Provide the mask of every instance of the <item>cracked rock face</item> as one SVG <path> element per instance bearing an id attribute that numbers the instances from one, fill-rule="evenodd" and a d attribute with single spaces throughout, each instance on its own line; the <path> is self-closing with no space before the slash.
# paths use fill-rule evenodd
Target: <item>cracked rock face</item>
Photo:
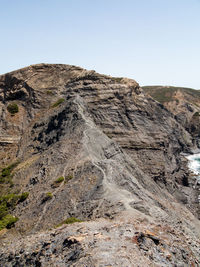
<path id="1" fill-rule="evenodd" d="M 195 181 L 189 174 L 186 162 L 180 152 L 188 152 L 193 148 L 192 137 L 186 129 L 178 123 L 167 109 L 144 94 L 138 83 L 133 80 L 122 78 L 115 78 L 88 71 L 75 66 L 39 64 L 0 76 L 0 142 L 1 148 L 0 157 L 1 165 L 5 166 L 18 160 L 18 164 L 13 171 L 12 188 L 4 187 L 11 192 L 29 192 L 28 198 L 17 205 L 12 213 L 20 219 L 11 230 L 2 230 L 0 234 L 2 244 L 0 260 L 4 266 L 77 266 L 129 266 L 133 265 L 146 266 L 153 264 L 161 266 L 185 266 L 198 264 L 199 257 L 198 246 L 199 235 L 198 206 L 195 202 L 196 193 L 192 187 Z M 61 227 L 56 230 L 48 231 L 69 217 L 75 217 L 86 222 Z M 11 103 L 16 103 L 20 111 L 13 115 L 6 108 Z M 17 244 L 17 248 L 9 245 L 10 239 Z"/>
<path id="2" fill-rule="evenodd" d="M 200 147 L 199 143 L 200 131 L 199 126 L 200 118 L 199 114 L 200 110 L 200 91 L 195 89 L 179 87 L 161 86 L 146 86 L 142 89 L 153 97 L 153 98 L 161 103 L 169 110 L 175 115 L 175 119 L 182 125 L 186 128 L 193 138 L 193 143 Z"/>

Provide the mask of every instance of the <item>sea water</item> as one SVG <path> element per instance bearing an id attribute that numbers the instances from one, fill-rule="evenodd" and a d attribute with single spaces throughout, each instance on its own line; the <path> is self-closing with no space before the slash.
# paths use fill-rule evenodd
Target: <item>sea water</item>
<path id="1" fill-rule="evenodd" d="M 197 181 L 196 182 L 194 188 L 196 188 L 196 185 L 199 184 L 200 184 L 200 153 L 196 153 L 198 154 L 189 155 L 185 157 L 188 159 L 188 166 L 189 168 L 196 176 Z M 200 205 L 200 193 L 198 196 L 198 201 Z"/>
<path id="2" fill-rule="evenodd" d="M 191 171 L 196 175 L 198 176 L 196 177 L 199 184 L 200 182 L 200 153 L 196 153 L 198 154 L 189 155 L 185 157 L 188 159 L 188 166 Z"/>

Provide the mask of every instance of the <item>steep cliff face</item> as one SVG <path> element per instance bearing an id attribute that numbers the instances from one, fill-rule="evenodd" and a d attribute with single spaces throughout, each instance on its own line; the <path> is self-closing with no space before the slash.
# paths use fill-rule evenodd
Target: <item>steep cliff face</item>
<path id="1" fill-rule="evenodd" d="M 186 163 L 181 156 L 181 152 L 189 152 L 193 145 L 191 135 L 177 121 L 169 111 L 157 102 L 144 94 L 138 83 L 133 80 L 122 78 L 115 78 L 98 74 L 93 71 L 88 71 L 75 66 L 39 64 L 0 76 L 0 114 L 1 118 L 0 133 L 0 144 L 1 148 L 0 157 L 1 164 L 4 169 L 1 174 L 2 180 L 0 186 L 1 194 L 29 192 L 28 198 L 22 201 L 18 201 L 12 211 L 19 219 L 14 228 L 1 234 L 6 248 L 7 237 L 31 234 L 54 227 L 69 217 L 76 217 L 82 220 L 88 220 L 97 227 L 102 234 L 106 227 L 113 227 L 108 220 L 113 219 L 119 226 L 121 219 L 126 225 L 126 215 L 130 222 L 137 224 L 139 220 L 143 221 L 140 231 L 144 232 L 154 226 L 164 223 L 173 229 L 178 241 L 176 248 L 176 253 L 181 253 L 183 237 L 180 236 L 180 222 L 190 243 L 190 235 L 194 236 L 194 240 L 190 248 L 193 254 L 187 256 L 181 255 L 168 259 L 164 255 L 163 266 L 169 266 L 170 262 L 179 262 L 186 264 L 198 259 L 198 253 L 196 248 L 198 237 L 198 221 L 187 208 L 188 206 L 196 216 L 195 195 L 192 187 L 194 180 L 189 178 Z M 87 253 L 94 254 L 93 248 L 86 244 L 92 240 L 88 237 L 67 245 L 65 249 L 79 251 L 81 256 L 74 257 L 74 266 L 95 266 L 94 262 L 100 262 L 100 254 L 98 261 L 94 256 L 86 257 Z M 133 237 L 138 250 L 153 239 L 144 233 L 140 236 L 134 235 L 137 231 L 137 227 L 131 230 L 130 241 Z M 155 254 L 152 260 L 150 254 L 145 256 L 145 249 L 141 249 L 141 254 L 147 267 L 149 261 L 160 263 L 161 259 Z M 119 247 L 119 238 L 113 236 L 120 235 L 120 229 L 106 237 L 116 243 L 116 252 Z M 19 257 L 24 264 L 28 264 L 24 256 L 25 250 L 23 242 L 29 242 L 26 238 L 25 241 L 16 240 L 23 251 Z M 2 262 L 7 263 L 10 256 L 12 265 L 17 259 L 11 257 L 11 251 L 0 256 Z M 11 175 L 5 175 L 5 167 L 17 161 L 16 165 L 10 169 Z M 112 262 L 113 266 L 125 266 L 133 261 L 133 257 L 123 264 Z M 73 260 L 62 250 L 65 256 L 65 264 L 72 264 Z M 43 260 L 38 259 L 39 264 L 47 264 L 47 257 L 43 255 Z M 100 217 L 105 219 L 105 227 L 101 228 Z M 37 246 L 38 236 L 29 241 Z M 87 233 L 94 235 L 92 228 L 88 226 Z M 122 234 L 125 244 L 127 227 Z M 59 230 L 62 239 L 65 232 L 64 228 Z M 100 242 L 96 254 L 102 253 Z M 29 259 L 30 267 L 37 263 Z M 59 247 L 60 241 L 47 240 L 55 243 Z M 56 261 L 50 264 L 59 264 L 60 258 Z M 172 254 L 172 249 L 169 245 L 168 252 Z M 90 222 L 84 222 L 84 228 Z M 79 226 L 71 232 L 78 231 Z M 12 182 L 5 181 L 8 177 Z M 55 235 L 54 231 L 50 234 Z"/>
<path id="2" fill-rule="evenodd" d="M 200 119 L 199 120 L 200 104 L 200 91 L 189 88 L 165 86 L 143 86 L 143 90 L 153 97 L 156 100 L 161 103 L 170 111 L 175 115 L 175 119 L 190 133 L 193 139 L 193 143 L 200 147 L 199 143 L 200 131 L 199 125 Z"/>

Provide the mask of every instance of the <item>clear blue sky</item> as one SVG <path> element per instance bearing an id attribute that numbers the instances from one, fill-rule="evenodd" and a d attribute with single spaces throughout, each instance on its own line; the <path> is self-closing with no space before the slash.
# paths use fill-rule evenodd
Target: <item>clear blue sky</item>
<path id="1" fill-rule="evenodd" d="M 114 76 L 123 76 L 135 79 L 142 85 L 150 85 L 155 84 L 185 86 L 200 89 L 200 0 L 0 0 L 0 70 L 1 74 L 29 65 L 39 63 L 60 63 L 76 65 L 89 69 L 93 69 L 100 73 L 108 74 Z"/>

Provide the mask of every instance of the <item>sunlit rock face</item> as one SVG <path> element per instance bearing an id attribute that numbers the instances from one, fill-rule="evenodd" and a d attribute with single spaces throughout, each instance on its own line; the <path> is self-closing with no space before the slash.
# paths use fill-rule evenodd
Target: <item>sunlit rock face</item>
<path id="1" fill-rule="evenodd" d="M 12 187 L 8 184 L 2 184 L 1 194 L 8 192 L 29 192 L 28 199 L 17 204 L 12 213 L 19 218 L 12 230 L 3 230 L 1 237 L 4 244 L 1 250 L 0 260 L 6 266 L 12 266 L 18 262 L 32 266 L 45 266 L 49 264 L 64 266 L 130 266 L 134 263 L 144 267 L 152 263 L 173 266 L 173 264 L 191 264 L 199 259 L 197 247 L 199 235 L 199 225 L 195 191 L 193 187 L 196 180 L 189 176 L 187 162 L 181 154 L 189 152 L 194 148 L 191 135 L 174 117 L 166 108 L 145 94 L 136 81 L 125 78 L 115 78 L 103 75 L 74 66 L 62 65 L 39 64 L 0 76 L 0 143 L 1 147 L 0 156 L 1 166 L 6 166 L 13 162 L 18 162 L 12 173 Z M 63 226 L 56 230 L 46 231 L 73 217 L 85 222 L 77 222 L 72 226 Z M 8 247 L 7 243 L 11 237 L 15 239 L 16 248 Z M 12 113 L 9 109 L 9 104 L 16 104 L 19 110 Z M 38 246 L 38 252 L 33 259 L 32 253 Z M 12 256 L 13 250 L 18 257 Z M 122 261 L 123 254 L 127 259 Z M 161 255 L 163 248 L 165 252 Z"/>

